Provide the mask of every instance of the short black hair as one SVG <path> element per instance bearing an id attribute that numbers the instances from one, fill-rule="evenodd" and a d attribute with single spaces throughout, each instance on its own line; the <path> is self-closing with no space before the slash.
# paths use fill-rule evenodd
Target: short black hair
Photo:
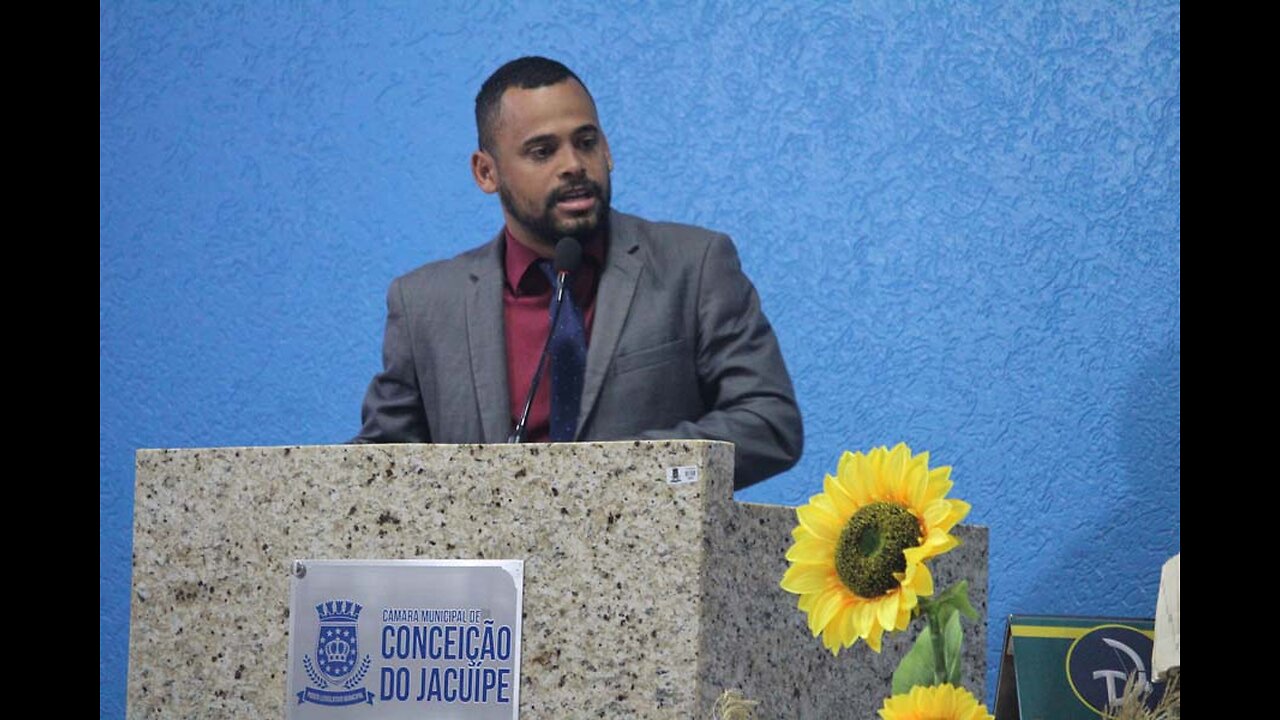
<path id="1" fill-rule="evenodd" d="M 479 148 L 492 153 L 493 134 L 502 95 L 508 88 L 534 89 L 557 84 L 570 77 L 580 84 L 591 98 L 590 92 L 580 78 L 562 63 L 541 56 L 526 56 L 507 62 L 486 79 L 476 97 L 475 112 Z"/>

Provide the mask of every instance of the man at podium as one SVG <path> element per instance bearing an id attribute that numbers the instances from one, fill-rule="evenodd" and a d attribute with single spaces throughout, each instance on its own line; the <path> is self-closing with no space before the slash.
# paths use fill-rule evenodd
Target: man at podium
<path id="1" fill-rule="evenodd" d="M 431 442 L 444 443 L 707 438 L 735 443 L 735 489 L 749 486 L 796 464 L 802 449 L 802 424 L 792 385 L 774 333 L 728 236 L 693 226 L 649 221 L 610 209 L 612 158 L 592 97 L 582 81 L 561 62 L 526 56 L 503 65 L 485 81 L 475 101 L 478 147 L 470 159 L 474 180 L 485 193 L 498 193 L 506 225 L 489 242 L 454 258 L 425 265 L 391 282 L 381 370 L 370 383 L 362 408 L 362 428 L 353 443 Z"/>

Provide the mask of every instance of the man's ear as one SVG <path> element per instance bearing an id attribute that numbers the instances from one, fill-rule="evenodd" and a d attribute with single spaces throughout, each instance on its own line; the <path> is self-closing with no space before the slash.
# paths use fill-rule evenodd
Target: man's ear
<path id="1" fill-rule="evenodd" d="M 481 149 L 473 153 L 471 157 L 471 167 L 474 180 L 479 188 L 486 193 L 491 194 L 497 192 L 499 185 L 496 167 L 496 162 L 492 155 L 486 151 Z"/>

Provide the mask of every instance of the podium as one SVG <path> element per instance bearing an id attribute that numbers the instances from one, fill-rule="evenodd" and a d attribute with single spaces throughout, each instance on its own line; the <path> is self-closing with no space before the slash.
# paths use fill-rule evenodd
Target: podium
<path id="1" fill-rule="evenodd" d="M 287 697 L 289 582 L 293 559 L 524 559 L 524 608 L 520 708 L 522 718 L 704 718 L 725 689 L 758 701 L 759 718 L 871 717 L 889 693 L 891 673 L 916 633 L 887 634 L 879 656 L 860 643 L 833 658 L 810 633 L 793 596 L 778 588 L 796 517 L 791 507 L 734 502 L 732 495 L 733 455 L 731 444 L 711 441 L 631 441 L 524 445 L 368 445 L 141 450 L 137 454 L 128 689 L 129 718 L 282 718 Z M 987 600 L 987 530 L 967 525 L 954 531 L 964 544 L 930 563 L 939 589 L 966 577 L 982 623 L 965 627 L 965 685 L 979 695 L 984 692 Z"/>

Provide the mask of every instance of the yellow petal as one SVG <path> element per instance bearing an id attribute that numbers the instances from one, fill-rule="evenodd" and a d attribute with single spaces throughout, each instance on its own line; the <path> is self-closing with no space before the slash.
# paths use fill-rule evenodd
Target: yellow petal
<path id="1" fill-rule="evenodd" d="M 926 559 L 930 557 L 923 547 L 918 546 L 916 547 L 904 549 L 903 553 L 908 567 L 920 564 Z"/>
<path id="2" fill-rule="evenodd" d="M 924 713 L 931 717 L 941 717 L 946 711 L 946 701 L 949 695 L 940 691 L 941 687 L 929 687 L 922 692 L 919 704 Z"/>
<path id="3" fill-rule="evenodd" d="M 837 478 L 827 474 L 824 478 L 824 493 L 831 501 L 838 516 L 847 520 L 859 507 L 836 479 Z"/>
<path id="4" fill-rule="evenodd" d="M 860 453 L 856 454 L 846 450 L 841 455 L 838 461 L 837 470 L 837 476 L 842 477 L 852 473 L 852 463 Z"/>
<path id="5" fill-rule="evenodd" d="M 875 601 L 877 615 L 877 619 L 880 625 L 886 628 L 892 627 L 895 621 L 897 614 L 900 600 L 899 595 L 896 591 L 888 593 Z"/>
<path id="6" fill-rule="evenodd" d="M 843 593 L 836 589 L 830 589 L 820 595 L 809 615 L 809 624 L 811 632 L 816 636 L 821 631 L 826 628 L 840 607 Z"/>
<path id="7" fill-rule="evenodd" d="M 868 464 L 870 470 L 878 472 L 881 468 L 888 451 L 884 446 L 879 446 L 873 448 L 865 454 Z"/>
<path id="8" fill-rule="evenodd" d="M 801 525 L 797 525 L 792 531 L 793 545 L 802 542 L 811 542 L 816 541 L 831 542 L 828 540 L 824 540 Z"/>
<path id="9" fill-rule="evenodd" d="M 848 454 L 843 459 L 837 481 L 860 508 L 872 502 L 872 495 L 871 474 L 867 457 L 861 453 Z"/>
<path id="10" fill-rule="evenodd" d="M 923 596 L 928 597 L 933 595 L 934 591 L 934 585 L 932 575 L 927 565 L 922 563 L 913 566 L 910 569 L 907 581 L 914 592 L 919 596 Z"/>
<path id="11" fill-rule="evenodd" d="M 842 622 L 840 630 L 844 647 L 848 647 L 852 646 L 859 636 L 857 629 L 858 607 L 854 603 L 850 603 L 845 607 L 841 618 Z"/>
<path id="12" fill-rule="evenodd" d="M 875 621 L 875 609 L 872 603 L 864 601 L 855 605 L 852 613 L 854 618 L 853 622 L 856 635 L 864 637 L 870 633 Z"/>
<path id="13" fill-rule="evenodd" d="M 785 556 L 788 561 L 817 564 L 832 563 L 834 558 L 836 543 L 821 539 L 816 538 L 812 539 L 799 540 L 789 548 Z"/>
<path id="14" fill-rule="evenodd" d="M 950 513 L 951 512 L 950 501 L 943 499 L 939 499 L 928 503 L 924 508 L 923 519 L 926 526 L 931 529 L 935 528 L 939 528 L 945 531 L 949 529 L 940 527 Z"/>
<path id="15" fill-rule="evenodd" d="M 955 524 L 968 515 L 971 506 L 963 501 L 951 499 L 940 499 L 932 502 L 926 507 L 925 518 L 927 526 L 931 529 L 939 529 L 945 532 L 951 530 Z"/>
<path id="16" fill-rule="evenodd" d="M 950 512 L 948 516 L 940 527 L 945 530 L 949 530 L 956 524 L 967 516 L 971 509 L 971 505 L 964 501 L 953 499 L 950 502 Z"/>
<path id="17" fill-rule="evenodd" d="M 878 623 L 873 625 L 870 633 L 864 638 L 867 644 L 874 652 L 879 653 L 881 650 L 881 641 L 883 630 Z"/>
<path id="18" fill-rule="evenodd" d="M 839 643 L 843 646 L 846 645 L 845 640 L 845 628 L 848 623 L 848 617 L 853 613 L 852 604 L 848 597 L 841 597 L 832 616 L 828 622 L 825 631 L 831 634 L 834 641 Z"/>
<path id="19" fill-rule="evenodd" d="M 903 503 L 914 509 L 918 509 L 925 506 L 924 500 L 928 483 L 928 453 L 924 452 L 909 461 L 904 479 L 904 487 L 901 499 Z"/>
<path id="20" fill-rule="evenodd" d="M 907 462 L 911 459 L 912 455 L 909 446 L 902 442 L 898 442 L 889 452 L 890 467 L 898 468 L 896 473 L 890 473 L 891 477 L 897 480 L 901 478 Z"/>
<path id="21" fill-rule="evenodd" d="M 895 457 L 892 452 L 884 451 L 883 447 L 879 451 L 878 467 L 874 472 L 876 476 L 876 500 L 893 500 L 893 490 L 902 472 L 902 463 L 900 457 Z"/>
<path id="22" fill-rule="evenodd" d="M 860 453 L 857 454 L 845 451 L 841 456 L 838 462 L 836 480 L 844 488 L 847 494 L 852 488 L 850 482 L 857 476 L 856 465 Z"/>
<path id="23" fill-rule="evenodd" d="M 909 618 L 912 610 L 918 603 L 917 595 L 914 591 L 904 588 L 899 591 L 901 597 L 897 615 L 891 629 L 898 630 L 905 628 L 903 617 Z"/>
<path id="24" fill-rule="evenodd" d="M 900 610 L 893 629 L 898 631 L 905 630 L 909 624 L 911 619 L 911 610 L 904 606 Z"/>
<path id="25" fill-rule="evenodd" d="M 957 538 L 943 531 L 931 530 L 924 540 L 923 545 L 931 549 L 935 555 L 947 552 L 959 546 L 960 542 Z"/>
<path id="26" fill-rule="evenodd" d="M 949 478 L 951 470 L 951 466 L 941 466 L 930 470 L 929 475 L 928 487 L 925 498 L 925 503 L 944 497 L 953 485 Z"/>
<path id="27" fill-rule="evenodd" d="M 829 631 L 824 631 L 822 634 L 821 641 L 824 647 L 832 652 L 833 656 L 837 656 L 841 647 L 840 643 L 833 633 Z"/>
<path id="28" fill-rule="evenodd" d="M 913 562 L 912 557 L 916 558 L 917 562 L 927 558 L 934 557 L 955 548 L 959 543 L 957 539 L 943 531 L 931 529 L 929 533 L 924 539 L 919 547 L 906 549 L 903 554 L 908 558 L 908 562 Z M 915 551 L 910 557 L 906 553 Z"/>
<path id="29" fill-rule="evenodd" d="M 832 517 L 835 524 L 843 524 L 844 519 L 839 512 L 830 496 L 824 492 L 813 496 L 810 500 L 810 504 L 816 507 Z"/>
<path id="30" fill-rule="evenodd" d="M 880 447 L 873 447 L 870 451 L 860 455 L 854 463 L 855 477 L 861 484 L 864 493 L 867 493 L 868 501 L 880 500 L 876 494 L 876 475 L 878 475 L 884 448 Z"/>
<path id="31" fill-rule="evenodd" d="M 780 584 L 783 589 L 795 593 L 807 593 L 818 592 L 828 587 L 832 578 L 837 575 L 831 566 L 799 563 L 792 565 L 784 574 Z"/>
<path id="32" fill-rule="evenodd" d="M 810 532 L 817 537 L 834 542 L 838 540 L 842 524 L 836 514 L 812 503 L 797 508 L 796 512 L 800 523 Z"/>

